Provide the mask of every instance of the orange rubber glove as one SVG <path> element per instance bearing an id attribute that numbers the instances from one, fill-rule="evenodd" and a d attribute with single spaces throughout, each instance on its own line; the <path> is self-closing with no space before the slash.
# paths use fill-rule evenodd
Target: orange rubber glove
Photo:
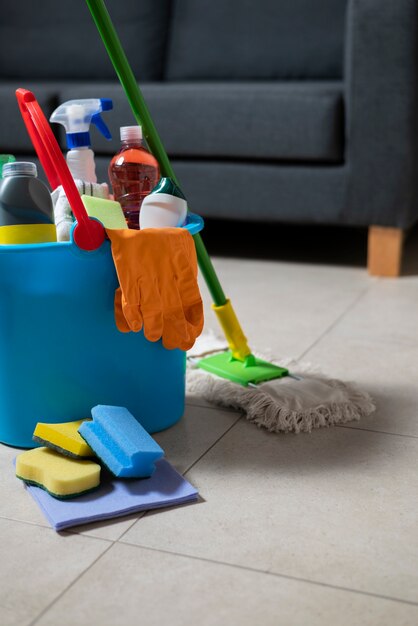
<path id="1" fill-rule="evenodd" d="M 189 350 L 203 329 L 203 306 L 197 280 L 197 259 L 193 238 L 187 230 L 179 228 L 152 228 L 143 230 L 115 229 L 106 231 L 111 242 L 112 253 L 120 285 L 115 294 L 115 318 L 117 327 L 121 332 L 138 331 L 143 329 L 145 337 L 152 343 L 162 338 L 164 348 Z"/>

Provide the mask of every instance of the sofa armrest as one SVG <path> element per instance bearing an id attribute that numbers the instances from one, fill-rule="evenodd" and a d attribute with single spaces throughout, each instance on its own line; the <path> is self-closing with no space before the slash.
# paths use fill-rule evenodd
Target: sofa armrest
<path id="1" fill-rule="evenodd" d="M 365 213 L 369 224 L 406 228 L 418 219 L 417 167 L 418 159 L 418 107 L 417 88 L 418 66 L 418 6 L 416 0 L 349 0 L 347 16 L 345 58 L 346 146 L 346 160 L 349 171 L 346 204 L 349 208 L 351 221 L 365 224 Z"/>

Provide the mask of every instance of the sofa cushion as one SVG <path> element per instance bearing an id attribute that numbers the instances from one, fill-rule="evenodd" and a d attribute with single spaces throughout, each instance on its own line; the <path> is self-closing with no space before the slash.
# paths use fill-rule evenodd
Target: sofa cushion
<path id="1" fill-rule="evenodd" d="M 57 105 L 57 87 L 52 83 L 26 82 L 25 80 L 22 85 L 17 81 L 2 81 L 0 84 L 0 118 L 1 122 L 0 143 L 0 152 L 5 153 L 11 153 L 18 156 L 23 153 L 33 150 L 32 144 L 20 113 L 15 94 L 16 88 L 23 87 L 33 91 L 42 109 L 48 118 Z"/>
<path id="2" fill-rule="evenodd" d="M 85 2 L 69 2 L 22 0 L 15 2 L 8 0 L 0 0 L 0 78 L 12 78 L 56 80 L 71 79 L 114 79 L 115 73 Z M 107 5 L 135 74 L 143 80 L 159 79 L 162 72 L 169 13 L 170 0 L 107 0 Z"/>
<path id="3" fill-rule="evenodd" d="M 345 13 L 347 0 L 251 0 L 173 0 L 168 57 L 165 76 L 170 80 L 228 79 L 341 78 L 342 72 Z"/>
<path id="4" fill-rule="evenodd" d="M 144 96 L 167 151 L 171 156 L 180 157 L 288 161 L 340 162 L 343 158 L 343 107 L 342 84 L 338 82 L 285 82 L 264 83 L 166 83 L 146 84 L 142 86 Z M 107 142 L 96 132 L 92 130 L 93 146 L 98 153 L 111 155 L 119 147 L 119 126 L 136 123 L 121 87 L 114 83 L 99 83 L 93 86 L 78 84 L 63 85 L 58 94 L 61 101 L 76 97 L 111 97 L 114 102 L 114 110 L 105 116 L 114 138 L 112 142 Z"/>

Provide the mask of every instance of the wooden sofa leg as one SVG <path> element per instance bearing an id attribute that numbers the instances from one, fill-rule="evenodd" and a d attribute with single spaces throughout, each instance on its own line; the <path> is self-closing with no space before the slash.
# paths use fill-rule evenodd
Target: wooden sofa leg
<path id="1" fill-rule="evenodd" d="M 390 277 L 397 277 L 400 275 L 404 234 L 403 229 L 375 226 L 370 226 L 368 230 L 368 273 L 373 276 Z"/>

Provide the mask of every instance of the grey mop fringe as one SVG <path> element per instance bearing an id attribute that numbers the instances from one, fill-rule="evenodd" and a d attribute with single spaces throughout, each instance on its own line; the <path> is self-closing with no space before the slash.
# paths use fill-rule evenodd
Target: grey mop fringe
<path id="1" fill-rule="evenodd" d="M 340 381 L 315 375 L 316 380 L 324 382 L 330 387 L 339 389 L 345 392 L 347 398 L 346 402 L 322 404 L 305 410 L 297 410 L 288 408 L 278 400 L 263 391 L 262 385 L 256 388 L 243 387 L 221 378 L 216 377 L 196 368 L 188 368 L 187 375 L 187 390 L 202 397 L 208 401 L 224 407 L 236 409 L 242 411 L 248 420 L 260 427 L 272 432 L 294 433 L 309 432 L 316 428 L 327 427 L 359 419 L 372 413 L 376 408 L 374 401 L 368 393 Z"/>

